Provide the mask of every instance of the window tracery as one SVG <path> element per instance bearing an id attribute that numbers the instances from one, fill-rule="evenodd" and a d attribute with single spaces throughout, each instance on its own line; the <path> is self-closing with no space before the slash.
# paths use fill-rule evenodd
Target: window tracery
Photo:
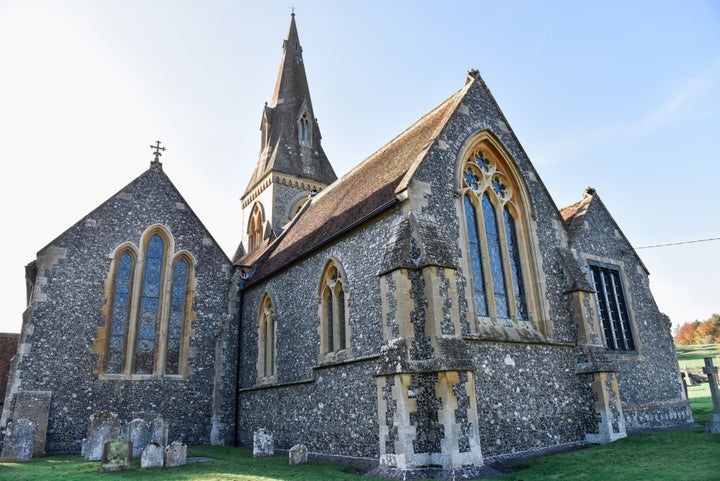
<path id="1" fill-rule="evenodd" d="M 106 325 L 99 331 L 105 334 L 98 339 L 103 347 L 97 352 L 100 357 L 97 372 L 103 375 L 129 377 L 142 376 L 182 375 L 184 350 L 188 341 L 186 324 L 190 321 L 191 308 L 194 292 L 192 285 L 195 264 L 190 254 L 184 251 L 173 254 L 172 236 L 163 228 L 155 227 L 146 232 L 140 251 L 130 243 L 119 247 L 114 255 L 108 280 L 107 303 L 105 309 Z"/>
<path id="2" fill-rule="evenodd" d="M 523 260 L 523 248 L 518 231 L 518 219 L 524 207 L 519 190 L 503 164 L 500 156 L 495 154 L 486 144 L 480 143 L 471 150 L 462 163 L 461 185 L 471 280 L 475 312 L 478 317 L 505 320 L 531 321 L 528 309 Z"/>

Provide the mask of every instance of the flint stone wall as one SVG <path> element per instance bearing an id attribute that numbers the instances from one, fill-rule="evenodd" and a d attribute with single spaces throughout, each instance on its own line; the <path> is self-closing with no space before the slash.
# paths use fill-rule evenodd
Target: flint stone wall
<path id="1" fill-rule="evenodd" d="M 124 420 L 133 419 L 132 412 L 153 410 L 166 419 L 172 419 L 169 436 L 196 444 L 210 444 L 213 424 L 219 432 L 217 438 L 227 443 L 233 442 L 234 407 L 233 396 L 236 333 L 229 328 L 231 316 L 228 297 L 232 269 L 227 258 L 161 171 L 149 170 L 57 238 L 39 253 L 33 298 L 23 328 L 25 342 L 32 346 L 18 363 L 16 375 L 23 390 L 53 390 L 46 444 L 47 453 L 80 453 L 80 440 L 84 438 L 88 413 L 106 410 L 114 411 Z M 148 378 L 135 380 L 101 379 L 91 369 L 99 363 L 92 346 L 98 330 L 106 321 L 101 312 L 106 301 L 104 288 L 114 249 L 124 242 L 139 243 L 143 232 L 157 222 L 167 227 L 174 238 L 176 252 L 184 249 L 195 255 L 197 287 L 192 309 L 198 315 L 191 327 L 195 332 L 190 341 L 189 373 L 186 379 Z M 222 363 L 216 372 L 216 358 Z M 214 398 L 218 401 L 213 414 Z"/>
<path id="2" fill-rule="evenodd" d="M 689 403 L 684 399 L 682 383 L 672 336 L 670 319 L 660 312 L 649 289 L 649 279 L 644 267 L 635 255 L 633 250 L 596 199 L 591 205 L 585 217 L 587 222 L 593 226 L 592 230 L 584 229 L 578 233 L 573 244 L 583 262 L 590 260 L 620 266 L 623 285 L 637 351 L 608 355 L 618 370 L 617 377 L 628 432 L 632 432 L 665 427 L 682 426 L 693 422 Z"/>

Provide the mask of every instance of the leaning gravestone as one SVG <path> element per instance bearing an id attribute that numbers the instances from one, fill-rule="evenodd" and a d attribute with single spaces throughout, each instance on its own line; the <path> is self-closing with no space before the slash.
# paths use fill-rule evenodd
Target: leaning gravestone
<path id="1" fill-rule="evenodd" d="M 26 419 L 35 423 L 37 427 L 33 452 L 33 456 L 41 456 L 45 454 L 45 447 L 52 391 L 20 391 L 17 396 L 13 417 L 15 419 Z"/>
<path id="2" fill-rule="evenodd" d="M 304 445 L 300 444 L 295 444 L 289 451 L 289 465 L 293 465 L 306 464 L 308 461 L 308 453 L 307 449 Z"/>
<path id="3" fill-rule="evenodd" d="M 274 455 L 274 449 L 273 434 L 264 428 L 260 428 L 254 432 L 253 457 L 262 457 Z"/>
<path id="4" fill-rule="evenodd" d="M 150 425 L 142 419 L 135 419 L 122 426 L 120 437 L 131 441 L 133 445 L 132 456 L 134 458 L 138 458 L 144 448 L 151 440 L 152 433 Z"/>
<path id="5" fill-rule="evenodd" d="M 112 472 L 126 470 L 130 469 L 130 465 L 132 448 L 132 442 L 125 439 L 120 438 L 105 443 L 101 460 L 101 472 Z"/>
<path id="6" fill-rule="evenodd" d="M 718 385 L 718 369 L 713 364 L 712 358 L 704 358 L 705 367 L 703 368 L 703 372 L 707 375 L 710 386 L 710 390 L 713 403 L 713 412 L 710 419 L 705 426 L 705 431 L 711 433 L 720 434 L 720 389 Z"/>
<path id="7" fill-rule="evenodd" d="M 6 428 L 2 452 L 0 455 L 0 462 L 27 462 L 31 460 L 35 443 L 37 428 L 35 423 L 26 419 L 18 419 L 8 423 Z"/>
<path id="8" fill-rule="evenodd" d="M 166 461 L 165 463 L 166 467 L 173 467 L 185 465 L 187 461 L 187 445 L 179 441 L 173 441 L 165 450 Z"/>
<path id="9" fill-rule="evenodd" d="M 156 442 L 151 442 L 142 450 L 141 457 L 141 468 L 145 469 L 150 468 L 162 468 L 164 464 L 164 450 L 162 446 Z"/>
<path id="10" fill-rule="evenodd" d="M 119 437 L 120 431 L 120 421 L 117 414 L 107 411 L 101 411 L 91 415 L 89 421 L 85 445 L 85 461 L 96 461 L 101 460 L 105 443 Z"/>

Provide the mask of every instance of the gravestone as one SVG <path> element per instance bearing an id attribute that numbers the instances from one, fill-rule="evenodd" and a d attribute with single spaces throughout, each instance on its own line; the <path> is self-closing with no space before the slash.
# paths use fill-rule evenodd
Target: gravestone
<path id="1" fill-rule="evenodd" d="M 150 442 L 155 442 L 163 446 L 167 446 L 168 442 L 168 425 L 162 418 L 158 417 L 151 421 L 149 426 L 150 430 Z"/>
<path id="2" fill-rule="evenodd" d="M 253 457 L 262 457 L 274 455 L 274 451 L 273 434 L 264 428 L 260 428 L 254 432 L 253 453 Z"/>
<path id="3" fill-rule="evenodd" d="M 142 419 L 135 419 L 122 426 L 120 437 L 128 440 L 133 443 L 132 458 L 138 458 L 145 447 L 151 440 L 151 427 L 147 422 Z"/>
<path id="4" fill-rule="evenodd" d="M 156 442 L 151 442 L 142 450 L 141 457 L 141 468 L 145 469 L 150 468 L 162 468 L 164 464 L 164 450 L 162 446 Z"/>
<path id="5" fill-rule="evenodd" d="M 308 461 L 308 453 L 307 449 L 304 445 L 300 444 L 295 444 L 289 451 L 289 465 L 293 465 L 306 464 Z"/>
<path id="6" fill-rule="evenodd" d="M 96 461 L 101 460 L 105 443 L 119 437 L 120 433 L 120 421 L 117 414 L 107 411 L 102 411 L 90 415 L 85 445 L 85 453 L 84 457 L 85 461 Z"/>
<path id="7" fill-rule="evenodd" d="M 132 442 L 121 438 L 120 438 L 106 442 L 103 448 L 103 452 L 101 460 L 101 472 L 115 472 L 130 469 L 130 465 L 132 449 Z"/>
<path id="8" fill-rule="evenodd" d="M 174 441 L 165 449 L 165 453 L 166 461 L 165 463 L 166 467 L 173 467 L 185 465 L 187 461 L 187 445 L 179 441 Z"/>
<path id="9" fill-rule="evenodd" d="M 52 391 L 20 391 L 17 395 L 13 417 L 15 419 L 26 419 L 35 423 L 37 427 L 33 452 L 33 456 L 41 456 L 45 454 L 45 447 Z"/>
<path id="10" fill-rule="evenodd" d="M 31 460 L 35 443 L 37 427 L 35 423 L 26 419 L 18 419 L 8 423 L 6 428 L 2 452 L 0 455 L 0 462 L 27 462 Z"/>
<path id="11" fill-rule="evenodd" d="M 720 390 L 718 384 L 718 370 L 713 364 L 712 358 L 704 358 L 705 367 L 703 368 L 703 372 L 707 375 L 710 386 L 710 390 L 713 403 L 713 412 L 710 419 L 705 426 L 705 431 L 711 433 L 720 434 Z"/>

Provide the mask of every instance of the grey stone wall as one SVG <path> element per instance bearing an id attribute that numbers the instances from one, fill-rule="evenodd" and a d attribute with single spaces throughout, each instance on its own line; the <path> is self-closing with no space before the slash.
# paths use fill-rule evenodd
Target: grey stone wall
<path id="1" fill-rule="evenodd" d="M 533 344 L 521 344 L 478 342 L 470 345 L 476 367 L 475 380 L 481 445 L 484 456 L 492 456 L 585 440 L 585 433 L 591 431 L 598 422 L 594 411 L 591 385 L 592 381 L 591 375 L 575 375 L 576 356 L 574 348 Z"/>
<path id="2" fill-rule="evenodd" d="M 382 341 L 382 314 L 378 273 L 381 256 L 376 254 L 383 250 L 395 213 L 322 250 L 282 273 L 243 291 L 242 304 L 239 433 L 239 440 L 246 445 L 252 441 L 252 431 L 264 426 L 274 432 L 280 447 L 288 448 L 297 443 L 304 443 L 311 452 L 362 457 L 378 457 L 377 399 L 374 358 L 379 352 Z M 342 267 L 345 274 L 351 354 L 346 361 L 329 364 L 320 363 L 320 347 L 319 286 L 324 267 L 331 257 Z M 257 389 L 258 321 L 259 304 L 266 292 L 270 294 L 276 313 L 276 384 Z"/>
<path id="3" fill-rule="evenodd" d="M 619 266 L 622 274 L 623 285 L 630 314 L 636 347 L 636 353 L 609 355 L 618 371 L 617 377 L 628 432 L 652 428 L 682 425 L 692 421 L 689 405 L 684 398 L 669 319 L 659 311 L 649 288 L 649 279 L 644 266 L 610 217 L 599 198 L 595 198 L 585 216 L 585 228 L 579 231 L 572 246 L 585 266 L 589 259 Z"/>
<path id="4" fill-rule="evenodd" d="M 378 427 L 376 417 L 377 407 L 375 373 L 375 362 L 371 359 L 358 362 L 347 362 L 315 369 L 312 381 L 293 384 L 287 384 L 240 391 L 240 404 L 239 441 L 245 445 L 251 445 L 253 432 L 263 426 L 274 433 L 275 448 L 288 449 L 299 443 L 304 444 L 310 452 L 347 456 L 378 458 Z"/>
<path id="5" fill-rule="evenodd" d="M 236 344 L 236 320 L 229 308 L 230 277 L 233 272 L 229 261 L 164 174 L 159 169 L 150 169 L 45 247 L 38 255 L 38 274 L 23 328 L 23 342 L 27 344 L 26 352 L 16 367 L 16 389 L 53 391 L 46 450 L 51 453 L 80 451 L 80 440 L 84 438 L 89 415 L 97 411 L 106 410 L 117 412 L 122 420 L 129 421 L 140 412 L 158 413 L 170 424 L 170 439 L 181 439 L 187 443 L 209 443 L 212 422 L 222 431 L 217 438 L 232 442 L 234 425 L 233 392 Z M 175 240 L 175 251 L 186 249 L 198 260 L 195 273 L 197 284 L 192 310 L 198 315 L 191 325 L 195 333 L 190 339 L 189 375 L 184 379 L 103 380 L 92 372 L 99 359 L 93 352 L 93 343 L 99 327 L 106 323 L 101 311 L 106 301 L 104 285 L 108 274 L 113 250 L 124 241 L 139 244 L 143 231 L 158 222 L 168 228 Z M 217 379 L 225 386 L 219 399 L 213 397 L 213 382 Z"/>

